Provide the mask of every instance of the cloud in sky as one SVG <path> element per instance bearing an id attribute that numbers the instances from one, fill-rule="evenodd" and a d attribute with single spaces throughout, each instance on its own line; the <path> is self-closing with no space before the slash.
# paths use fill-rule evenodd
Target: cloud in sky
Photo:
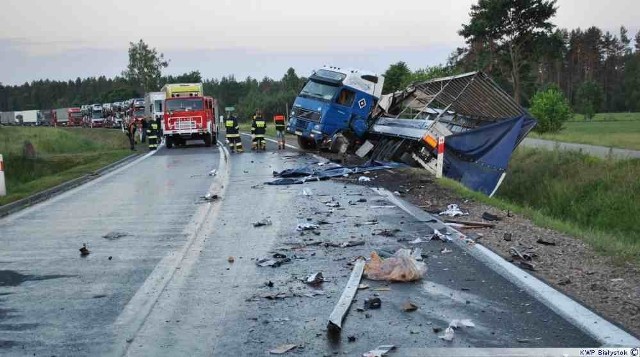
<path id="1" fill-rule="evenodd" d="M 435 1 L 326 0 L 320 3 L 296 0 L 223 0 L 207 1 L 185 0 L 106 0 L 96 1 L 74 0 L 4 0 L 0 6 L 0 53 L 0 82 L 17 83 L 40 78 L 64 79 L 94 75 L 116 76 L 126 65 L 126 50 L 129 42 L 141 38 L 172 60 L 167 72 L 176 73 L 197 69 L 207 77 L 234 73 L 240 78 L 248 75 L 279 77 L 290 65 L 305 74 L 313 67 L 328 63 L 383 71 L 392 61 L 405 60 L 413 68 L 444 62 L 449 52 L 464 43 L 457 33 L 462 23 L 467 22 L 469 10 L 473 0 Z M 587 27 L 593 25 L 615 32 L 621 24 L 637 32 L 637 15 L 640 11 L 640 2 L 636 0 L 560 0 L 556 23 L 562 27 Z"/>

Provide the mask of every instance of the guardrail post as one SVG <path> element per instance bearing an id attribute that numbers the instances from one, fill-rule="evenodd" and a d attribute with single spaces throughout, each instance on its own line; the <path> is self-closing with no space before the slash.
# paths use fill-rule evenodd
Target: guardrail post
<path id="1" fill-rule="evenodd" d="M 0 153 L 0 196 L 6 196 L 5 173 L 4 175 L 4 164 L 3 157 Z"/>
<path id="2" fill-rule="evenodd" d="M 441 178 L 443 174 L 443 168 L 444 146 L 444 136 L 438 136 L 437 157 L 436 172 L 435 174 L 436 178 Z"/>

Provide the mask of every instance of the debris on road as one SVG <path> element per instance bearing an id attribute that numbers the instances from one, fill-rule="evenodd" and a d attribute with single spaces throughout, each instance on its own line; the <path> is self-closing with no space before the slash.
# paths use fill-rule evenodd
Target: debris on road
<path id="1" fill-rule="evenodd" d="M 469 319 L 460 319 L 462 320 L 455 319 L 450 322 L 449 327 L 456 329 L 462 326 L 465 327 L 475 327 L 475 324 Z"/>
<path id="2" fill-rule="evenodd" d="M 571 283 L 571 281 L 569 277 L 564 277 L 566 278 L 563 278 L 558 281 L 558 285 L 565 286 L 563 285 L 567 285 Z"/>
<path id="3" fill-rule="evenodd" d="M 355 296 L 362 277 L 365 265 L 365 260 L 360 258 L 356 261 L 348 282 L 338 302 L 330 315 L 328 325 L 328 331 L 331 333 L 339 333 L 342 328 L 342 322 Z"/>
<path id="4" fill-rule="evenodd" d="M 79 249 L 81 256 L 86 256 L 90 254 L 90 252 L 88 248 L 87 247 L 86 243 L 83 243 L 83 247 L 82 247 Z"/>
<path id="5" fill-rule="evenodd" d="M 381 308 L 381 299 L 378 297 L 373 297 L 366 299 L 364 302 L 364 308 L 368 310 L 373 309 L 377 309 Z"/>
<path id="6" fill-rule="evenodd" d="M 269 226 L 273 224 L 272 223 L 269 219 L 266 218 L 262 220 L 257 222 L 254 222 L 253 225 L 255 227 Z"/>
<path id="7" fill-rule="evenodd" d="M 116 232 L 111 232 L 107 234 L 102 236 L 104 238 L 110 240 L 116 240 L 123 237 L 128 236 L 129 234 L 124 232 L 120 232 L 114 231 Z"/>
<path id="8" fill-rule="evenodd" d="M 373 234 L 376 235 L 387 237 L 394 237 L 396 233 L 400 232 L 402 230 L 395 228 L 397 229 L 382 229 L 374 232 Z"/>
<path id="9" fill-rule="evenodd" d="M 367 352 L 362 355 L 364 357 L 382 357 L 388 353 L 396 347 L 393 345 L 381 345 L 372 350 Z"/>
<path id="10" fill-rule="evenodd" d="M 209 176 L 216 176 L 217 172 L 217 171 L 218 170 L 214 169 L 209 172 Z"/>
<path id="11" fill-rule="evenodd" d="M 359 290 L 364 290 L 369 288 L 369 285 L 365 284 L 359 284 L 358 289 Z"/>
<path id="12" fill-rule="evenodd" d="M 271 258 L 262 258 L 257 260 L 256 263 L 259 267 L 268 267 L 266 266 L 275 267 L 273 268 L 278 267 L 285 263 L 287 263 L 291 261 L 291 259 L 285 256 L 286 257 L 273 259 Z"/>
<path id="13" fill-rule="evenodd" d="M 205 194 L 207 195 L 200 197 L 205 201 L 213 201 L 218 199 L 220 197 L 216 194 L 213 194 L 213 195 L 210 193 Z"/>
<path id="14" fill-rule="evenodd" d="M 395 282 L 404 282 L 420 280 L 427 270 L 425 263 L 418 261 L 412 257 L 409 249 L 400 249 L 391 257 L 383 260 L 375 251 L 371 253 L 371 260 L 365 265 L 365 278 L 372 280 L 383 280 Z"/>
<path id="15" fill-rule="evenodd" d="M 333 201 L 325 203 L 326 206 L 333 208 L 340 207 L 340 203 L 336 201 Z"/>
<path id="16" fill-rule="evenodd" d="M 539 238 L 538 238 L 536 242 L 539 244 L 550 246 L 555 246 L 556 244 L 556 242 L 552 240 L 547 239 L 543 237 Z"/>
<path id="17" fill-rule="evenodd" d="M 326 247 L 335 247 L 344 248 L 349 247 L 360 246 L 365 244 L 365 240 L 348 240 L 350 241 L 339 243 L 331 242 L 327 242 L 321 243 Z"/>
<path id="18" fill-rule="evenodd" d="M 481 217 L 486 220 L 489 221 L 499 221 L 503 219 L 496 215 L 494 215 L 488 212 L 484 212 Z"/>
<path id="19" fill-rule="evenodd" d="M 311 275 L 306 278 L 305 283 L 311 285 L 316 285 L 321 283 L 325 281 L 323 276 L 322 272 L 318 272 Z"/>
<path id="20" fill-rule="evenodd" d="M 313 196 L 313 193 L 311 189 L 307 188 L 303 188 L 302 193 L 301 191 L 301 195 L 306 196 Z"/>
<path id="21" fill-rule="evenodd" d="M 419 307 L 410 301 L 407 301 L 402 305 L 402 309 L 406 312 L 412 312 L 417 310 L 418 308 Z"/>
<path id="22" fill-rule="evenodd" d="M 452 327 L 447 327 L 445 330 L 444 334 L 439 336 L 439 338 L 444 340 L 447 341 L 452 341 L 454 337 L 454 331 Z"/>
<path id="23" fill-rule="evenodd" d="M 355 223 L 354 225 L 355 227 L 359 227 L 365 225 L 374 225 L 378 224 L 378 221 L 375 219 L 367 221 L 360 223 Z"/>
<path id="24" fill-rule="evenodd" d="M 440 252 L 441 254 L 445 254 L 452 253 L 453 251 L 445 247 L 446 248 L 443 248 Z"/>
<path id="25" fill-rule="evenodd" d="M 233 256 L 229 256 L 227 260 L 229 263 L 234 263 L 235 259 Z"/>
<path id="26" fill-rule="evenodd" d="M 290 296 L 290 295 L 284 292 L 277 292 L 279 293 L 274 293 L 262 295 L 262 297 L 267 299 L 272 300 L 284 299 Z"/>
<path id="27" fill-rule="evenodd" d="M 371 178 L 365 176 L 361 176 L 358 178 L 358 182 L 370 182 L 371 180 Z"/>
<path id="28" fill-rule="evenodd" d="M 355 337 L 357 336 L 348 336 L 348 342 L 350 343 L 355 342 L 357 338 Z"/>
<path id="29" fill-rule="evenodd" d="M 277 347 L 269 351 L 270 354 L 284 354 L 296 348 L 298 346 L 294 344 L 286 344 Z"/>
<path id="30" fill-rule="evenodd" d="M 304 223 L 306 224 L 298 224 L 296 228 L 296 231 L 308 231 L 318 229 L 319 227 L 318 225 L 314 224 Z"/>
<path id="31" fill-rule="evenodd" d="M 469 214 L 462 211 L 461 211 L 457 204 L 449 204 L 446 210 L 439 213 L 439 215 L 444 215 L 452 217 L 467 215 Z"/>
<path id="32" fill-rule="evenodd" d="M 346 177 L 353 174 L 364 173 L 377 170 L 393 169 L 406 166 L 405 164 L 393 162 L 380 162 L 371 160 L 360 166 L 355 166 L 349 167 L 334 163 L 328 163 L 321 165 L 314 164 L 292 169 L 284 170 L 280 172 L 273 172 L 273 176 L 279 178 L 273 181 L 266 183 L 272 185 L 282 185 L 301 184 L 305 182 L 327 180 L 333 178 Z"/>
<path id="33" fill-rule="evenodd" d="M 378 288 L 374 288 L 373 291 L 391 291 L 391 288 L 387 287 L 376 287 Z"/>
<path id="34" fill-rule="evenodd" d="M 503 238 L 504 241 L 512 241 L 512 233 L 504 233 Z"/>

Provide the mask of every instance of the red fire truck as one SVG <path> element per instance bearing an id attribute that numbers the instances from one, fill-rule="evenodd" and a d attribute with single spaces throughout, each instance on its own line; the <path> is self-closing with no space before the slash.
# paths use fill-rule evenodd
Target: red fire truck
<path id="1" fill-rule="evenodd" d="M 188 140 L 204 140 L 205 146 L 209 147 L 216 144 L 217 140 L 217 133 L 216 116 L 218 112 L 217 102 L 213 97 L 204 96 L 203 91 L 203 87 L 201 83 L 190 84 L 167 84 L 161 89 L 165 94 L 165 101 L 163 119 L 163 133 L 166 145 L 169 149 L 176 145 L 185 145 Z"/>

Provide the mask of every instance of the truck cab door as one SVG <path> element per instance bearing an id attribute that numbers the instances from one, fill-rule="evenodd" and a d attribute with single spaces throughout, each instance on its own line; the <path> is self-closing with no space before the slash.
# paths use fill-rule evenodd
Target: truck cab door
<path id="1" fill-rule="evenodd" d="M 326 118 L 322 125 L 324 125 L 323 132 L 331 137 L 333 135 L 338 131 L 348 128 L 352 115 L 352 110 L 355 100 L 356 92 L 349 88 L 343 87 L 340 90 L 330 106 L 325 116 Z"/>

